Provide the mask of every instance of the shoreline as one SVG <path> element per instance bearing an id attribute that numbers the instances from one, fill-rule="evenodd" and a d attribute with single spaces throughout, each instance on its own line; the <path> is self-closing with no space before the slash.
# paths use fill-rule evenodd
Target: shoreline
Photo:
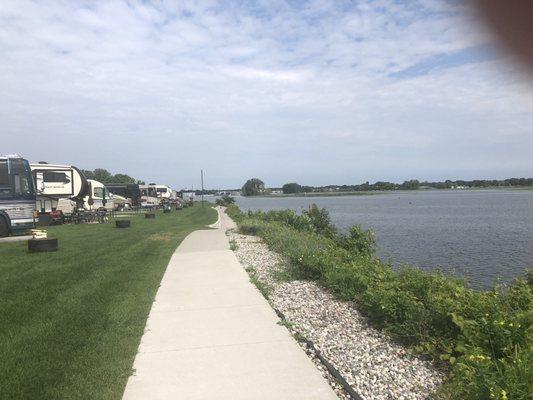
<path id="1" fill-rule="evenodd" d="M 240 197 L 259 198 L 288 198 L 295 197 L 300 198 L 325 197 L 348 196 L 367 196 L 393 194 L 411 194 L 431 192 L 435 193 L 438 192 L 472 192 L 495 191 L 533 191 L 533 187 L 512 186 L 508 187 L 502 187 L 494 186 L 492 187 L 476 187 L 461 189 L 453 189 L 449 188 L 443 189 L 432 188 L 411 190 L 399 189 L 401 190 L 384 190 L 362 191 L 332 192 L 311 192 L 301 193 L 279 194 L 267 194 L 251 196 L 242 196 Z"/>
<path id="2" fill-rule="evenodd" d="M 269 298 L 273 308 L 279 310 L 291 328 L 295 327 L 295 335 L 307 337 L 328 360 L 352 386 L 362 381 L 371 385 L 355 386 L 356 391 L 366 397 L 366 390 L 385 390 L 388 395 L 368 398 L 384 399 L 397 398 L 488 398 L 488 393 L 502 393 L 509 398 L 520 398 L 529 391 L 526 382 L 531 382 L 527 365 L 532 356 L 529 332 L 532 323 L 527 319 L 533 304 L 532 274 L 518 278 L 508 285 L 478 291 L 468 287 L 465 281 L 438 271 L 428 272 L 409 266 L 396 270 L 376 257 L 374 235 L 355 225 L 348 233 L 339 233 L 331 223 L 327 210 L 314 205 L 301 214 L 288 210 L 276 210 L 267 212 L 243 213 L 233 204 L 225 210 L 238 224 L 240 237 L 232 237 L 232 249 L 238 252 L 248 236 L 256 247 L 249 250 L 247 268 L 252 282 Z M 412 371 L 414 360 L 432 360 L 425 366 L 430 375 L 418 383 L 417 390 L 426 392 L 420 397 L 412 393 L 395 392 L 394 383 L 402 380 L 401 390 L 410 387 L 408 382 L 416 382 L 416 378 L 401 379 L 406 370 Z M 411 363 L 401 363 L 404 353 L 391 351 L 388 344 L 399 347 L 411 357 Z M 373 375 L 374 365 L 372 359 L 376 354 L 384 367 Z M 465 367 L 473 373 L 464 375 Z M 356 361 L 348 361 L 353 354 Z M 246 265 L 246 255 L 241 262 Z"/>
<path id="3" fill-rule="evenodd" d="M 278 310 L 287 318 L 283 323 L 295 338 L 310 340 L 321 354 L 339 373 L 355 392 L 365 399 L 385 400 L 390 398 L 401 399 L 426 399 L 442 382 L 445 375 L 430 362 L 412 355 L 409 350 L 395 342 L 385 334 L 372 327 L 367 318 L 360 313 L 353 302 L 338 300 L 315 282 L 298 280 L 287 280 L 283 278 L 288 266 L 289 261 L 280 255 L 270 250 L 260 237 L 245 235 L 231 231 L 228 235 L 236 255 L 251 279 L 265 296 L 274 310 Z M 321 371 L 342 400 L 352 398 L 327 371 Z M 303 341 L 299 340 L 301 346 L 321 370 L 325 368 Z"/>

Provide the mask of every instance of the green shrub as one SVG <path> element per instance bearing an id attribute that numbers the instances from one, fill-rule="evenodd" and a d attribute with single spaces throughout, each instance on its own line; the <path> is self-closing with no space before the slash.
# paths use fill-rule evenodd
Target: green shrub
<path id="1" fill-rule="evenodd" d="M 309 205 L 309 210 L 304 211 L 301 215 L 291 210 L 276 210 L 248 212 L 247 217 L 270 222 L 280 222 L 290 226 L 302 232 L 315 232 L 330 238 L 334 238 L 337 232 L 336 227 L 331 223 L 328 211 L 324 208 L 320 209 L 316 204 Z"/>
<path id="2" fill-rule="evenodd" d="M 532 274 L 526 279 L 519 279 L 507 287 L 497 287 L 488 291 L 478 291 L 468 288 L 466 281 L 438 271 L 429 273 L 407 266 L 396 270 L 380 261 L 375 255 L 375 239 L 373 233 L 354 225 L 346 235 L 339 235 L 332 225 L 326 211 L 313 206 L 301 215 L 289 210 L 262 212 L 243 214 L 234 206 L 228 208 L 228 214 L 237 221 L 242 233 L 261 236 L 271 249 L 287 257 L 291 264 L 291 277 L 316 280 L 341 299 L 354 301 L 376 326 L 381 328 L 419 353 L 428 355 L 449 372 L 449 378 L 435 396 L 441 399 L 531 399 L 533 377 L 531 371 L 533 347 Z"/>
<path id="3" fill-rule="evenodd" d="M 316 204 L 312 204 L 307 211 L 303 211 L 303 215 L 308 217 L 311 221 L 314 227 L 316 232 L 330 238 L 334 238 L 337 233 L 336 227 L 332 224 L 329 216 L 329 212 L 324 208 L 319 208 Z"/>
<path id="4" fill-rule="evenodd" d="M 220 198 L 215 200 L 215 204 L 219 206 L 227 206 L 235 204 L 235 198 L 229 195 L 224 195 Z"/>
<path id="5" fill-rule="evenodd" d="M 226 210 L 225 211 L 227 215 L 235 221 L 238 222 L 242 220 L 244 216 L 243 215 L 237 205 L 231 204 L 230 204 L 226 206 Z"/>
<path id="6" fill-rule="evenodd" d="M 375 236 L 372 230 L 363 230 L 360 225 L 353 225 L 350 229 L 347 235 L 337 235 L 336 240 L 337 244 L 347 250 L 356 254 L 366 256 L 371 256 L 375 253 L 376 245 Z"/>

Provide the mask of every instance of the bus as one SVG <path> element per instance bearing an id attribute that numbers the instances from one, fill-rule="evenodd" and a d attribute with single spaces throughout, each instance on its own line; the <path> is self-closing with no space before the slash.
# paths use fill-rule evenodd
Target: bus
<path id="1" fill-rule="evenodd" d="M 12 233 L 17 233 L 34 227 L 34 212 L 36 197 L 35 189 L 30 167 L 29 162 L 20 156 L 16 155 L 9 155 L 5 156 L 0 156 L 0 237 L 5 237 Z"/>

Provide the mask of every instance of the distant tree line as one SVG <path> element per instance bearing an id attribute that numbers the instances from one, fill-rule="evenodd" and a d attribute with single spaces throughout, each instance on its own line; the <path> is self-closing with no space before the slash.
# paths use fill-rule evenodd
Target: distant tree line
<path id="1" fill-rule="evenodd" d="M 114 175 L 105 169 L 101 168 L 98 168 L 94 170 L 81 170 L 87 179 L 90 179 L 98 181 L 104 184 L 109 183 L 137 184 L 144 184 L 144 181 L 137 180 L 129 175 L 120 173 Z"/>
<path id="2" fill-rule="evenodd" d="M 501 180 L 450 180 L 430 182 L 428 181 L 420 181 L 416 179 L 407 180 L 402 183 L 398 183 L 383 181 L 378 181 L 374 183 L 365 182 L 361 184 L 353 185 L 337 185 L 313 186 L 301 185 L 295 182 L 286 183 L 280 188 L 266 188 L 264 183 L 261 179 L 255 178 L 251 178 L 242 186 L 241 190 L 242 196 L 253 196 L 267 194 L 274 192 L 281 191 L 285 194 L 291 194 L 321 192 L 346 192 L 369 191 L 413 190 L 433 188 L 438 189 L 467 188 L 511 187 L 522 187 L 533 186 L 533 178 L 512 178 Z M 210 194 L 215 195 L 220 193 L 220 190 L 212 190 L 204 189 L 203 194 Z M 196 195 L 201 195 L 202 190 L 195 190 Z M 114 176 L 117 177 L 122 175 L 120 173 Z M 233 189 L 230 191 L 238 191 L 238 189 Z M 126 175 L 124 176 L 128 178 L 133 179 Z M 94 172 L 101 171 L 96 169 Z"/>
<path id="3" fill-rule="evenodd" d="M 400 184 L 398 183 L 379 181 L 371 184 L 368 181 L 358 185 L 338 185 L 316 186 L 304 186 L 294 182 L 283 185 L 281 189 L 284 194 L 319 192 L 377 191 L 398 190 L 415 190 L 423 188 L 448 189 L 466 187 L 474 188 L 501 187 L 514 187 L 533 186 L 533 178 L 510 178 L 503 180 L 448 180 L 441 182 L 431 182 L 425 181 L 421 182 L 415 179 L 406 181 Z"/>

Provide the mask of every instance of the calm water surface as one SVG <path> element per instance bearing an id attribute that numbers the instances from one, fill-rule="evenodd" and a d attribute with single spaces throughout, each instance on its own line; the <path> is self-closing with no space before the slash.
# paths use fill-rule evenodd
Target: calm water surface
<path id="1" fill-rule="evenodd" d="M 339 227 L 346 228 L 354 224 L 373 229 L 377 236 L 378 252 L 382 259 L 391 261 L 394 265 L 407 264 L 416 265 L 424 269 L 442 268 L 468 278 L 474 287 L 488 287 L 498 277 L 507 282 L 524 273 L 525 268 L 533 268 L 533 190 L 476 190 L 472 191 L 429 191 L 388 193 L 368 196 L 308 197 L 256 198 L 236 197 L 237 205 L 243 210 L 291 209 L 299 212 L 313 202 L 329 210 L 332 221 Z"/>

